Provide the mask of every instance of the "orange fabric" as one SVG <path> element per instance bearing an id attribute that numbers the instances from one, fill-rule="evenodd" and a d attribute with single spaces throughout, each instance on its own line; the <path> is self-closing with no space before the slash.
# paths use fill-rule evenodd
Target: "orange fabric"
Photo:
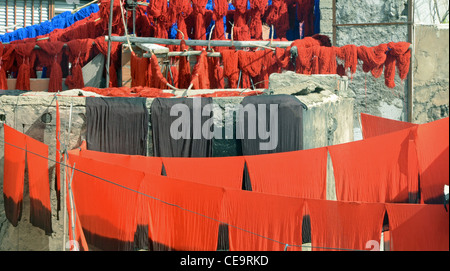
<path id="1" fill-rule="evenodd" d="M 407 186 L 413 179 L 417 179 L 417 173 L 413 174 L 411 172 L 418 172 L 418 168 L 408 168 L 416 165 L 408 162 L 409 154 L 408 148 L 410 136 L 410 130 L 400 131 L 364 140 L 347 143 L 328 147 L 332 161 L 334 171 L 337 199 L 341 201 L 386 202 L 408 202 L 408 192 L 411 188 Z"/>
<path id="2" fill-rule="evenodd" d="M 363 138 L 366 139 L 393 132 L 405 129 L 408 129 L 417 126 L 417 124 L 389 119 L 384 118 L 367 114 L 361 113 L 361 123 Z"/>
<path id="3" fill-rule="evenodd" d="M 51 234 L 52 232 L 50 193 L 48 163 L 48 146 L 26 135 L 28 176 L 30 203 L 30 222 L 34 225 L 44 230 L 47 234 Z"/>
<path id="4" fill-rule="evenodd" d="M 372 240 L 380 243 L 382 227 L 385 210 L 385 205 L 380 203 L 367 203 L 347 202 L 307 199 L 306 202 L 309 210 L 311 222 L 311 245 L 314 251 L 331 251 L 335 248 L 355 250 L 360 250 L 371 249 L 371 246 L 367 246 Z"/>
<path id="5" fill-rule="evenodd" d="M 207 56 L 207 53 L 204 49 L 201 53 L 201 55 L 197 58 L 197 62 L 193 69 L 192 74 L 191 84 L 193 85 L 193 89 L 210 89 L 209 72 Z"/>
<path id="6" fill-rule="evenodd" d="M 417 128 L 416 142 L 418 159 L 420 172 L 420 185 L 422 193 L 422 202 L 427 203 L 435 203 L 439 204 L 443 203 L 443 189 L 444 185 L 449 185 L 449 117 L 421 125 Z"/>
<path id="7" fill-rule="evenodd" d="M 287 251 L 298 251 L 302 248 L 297 246 L 302 246 L 302 239 L 303 199 L 280 196 L 247 191 L 227 189 L 224 198 L 224 209 L 223 213 L 225 222 L 229 224 L 229 235 L 230 251 L 281 251 L 285 250 L 287 244 L 292 245 L 287 247 Z"/>
<path id="8" fill-rule="evenodd" d="M 152 55 L 149 62 L 148 75 L 148 83 L 150 87 L 155 88 L 166 89 L 167 87 L 167 82 L 166 78 L 162 75 L 161 68 L 159 65 L 158 58 L 153 53 Z"/>
<path id="9" fill-rule="evenodd" d="M 179 65 L 178 63 L 179 69 L 179 73 L 178 71 L 179 76 L 178 83 L 178 87 L 182 89 L 186 89 L 188 88 L 191 81 L 191 71 L 190 64 L 188 58 L 189 57 L 179 57 Z M 180 43 L 180 51 L 184 51 L 189 49 L 184 40 L 183 39 Z"/>
<path id="10" fill-rule="evenodd" d="M 78 214 L 87 242 L 103 250 L 132 250 L 137 223 L 135 215 L 137 197 L 137 193 L 124 188 L 124 187 L 138 191 L 141 182 L 144 177 L 144 173 L 127 168 L 82 157 L 72 153 L 69 156 L 71 166 L 75 165 L 75 169 L 72 186 L 73 193 Z M 93 175 L 102 178 L 101 180 Z"/>
<path id="11" fill-rule="evenodd" d="M 220 213 L 224 191 L 222 188 L 168 178 L 163 176 L 147 175 L 141 186 L 140 191 L 146 195 L 160 199 L 161 200 L 157 200 L 146 197 L 140 197 L 146 202 L 138 205 L 145 210 L 144 213 L 149 213 L 149 238 L 151 238 L 152 246 L 153 250 L 166 250 L 215 251 L 217 248 Z"/>
<path id="12" fill-rule="evenodd" d="M 223 63 L 224 71 L 224 76 L 228 78 L 229 86 L 229 88 L 238 88 L 237 83 L 239 79 L 238 55 L 238 52 L 235 50 L 222 50 L 221 53 Z"/>
<path id="13" fill-rule="evenodd" d="M 241 189 L 242 187 L 242 181 L 244 169 L 244 157 L 231 157 L 209 158 L 169 158 L 163 157 L 162 159 L 167 176 L 171 178 L 190 181 L 210 185 L 228 188 Z"/>
<path id="14" fill-rule="evenodd" d="M 248 170 L 253 191 L 281 195 L 304 198 L 326 199 L 327 154 L 327 148 L 318 148 L 307 150 L 269 154 L 261 155 L 245 156 Z"/>
<path id="15" fill-rule="evenodd" d="M 6 71 L 10 69 L 12 64 L 13 64 L 15 58 L 14 51 L 14 46 L 12 45 L 3 45 L 0 41 L 0 89 L 5 90 L 9 89 L 8 88 L 7 84 Z"/>
<path id="16" fill-rule="evenodd" d="M 132 87 L 139 86 L 147 86 L 148 84 L 148 73 L 147 75 L 149 63 L 148 58 L 144 58 L 138 57 L 133 51 L 131 54 L 130 66 L 131 70 L 131 80 L 132 78 L 131 85 Z"/>
<path id="17" fill-rule="evenodd" d="M 391 251 L 449 251 L 449 214 L 442 205 L 403 204 L 386 204 L 389 221 L 389 228 L 391 235 L 391 243 L 390 247 Z"/>
<path id="18" fill-rule="evenodd" d="M 4 138 L 5 142 L 4 147 L 4 161 L 3 184 L 3 193 L 5 209 L 5 215 L 12 225 L 16 227 L 21 217 L 22 212 L 23 196 L 24 182 L 25 160 L 26 139 L 25 135 L 6 125 L 4 125 Z"/>
<path id="19" fill-rule="evenodd" d="M 51 70 L 50 72 L 48 92 L 53 92 L 62 91 L 62 76 L 63 78 L 61 66 L 60 64 L 62 60 L 62 50 L 65 43 L 58 41 L 38 41 L 37 44 L 45 54 L 41 54 L 41 58 L 46 58 L 46 60 L 42 60 L 50 66 Z"/>
<path id="20" fill-rule="evenodd" d="M 30 90 L 30 80 L 31 74 L 30 70 L 34 62 L 31 56 L 35 46 L 35 43 L 30 42 L 28 43 L 20 43 L 15 45 L 16 59 L 17 63 L 19 66 L 16 84 L 16 89 L 21 90 Z"/>

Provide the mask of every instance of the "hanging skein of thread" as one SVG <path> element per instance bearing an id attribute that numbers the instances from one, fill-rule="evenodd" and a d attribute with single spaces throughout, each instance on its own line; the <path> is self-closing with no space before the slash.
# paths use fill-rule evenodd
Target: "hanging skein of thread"
<path id="1" fill-rule="evenodd" d="M 199 56 L 198 57 L 197 62 L 193 69 L 192 74 L 191 84 L 193 89 L 209 89 L 210 87 L 208 67 L 207 54 L 206 50 L 203 50 Z"/>
<path id="2" fill-rule="evenodd" d="M 21 90 L 30 90 L 30 70 L 32 65 L 30 57 L 35 46 L 35 42 L 28 42 L 26 43 L 20 43 L 15 45 L 16 58 L 17 64 L 21 66 L 19 66 L 17 78 L 16 83 L 16 89 Z"/>
<path id="3" fill-rule="evenodd" d="M 186 23 L 186 19 L 192 12 L 192 7 L 190 3 L 190 0 L 172 0 L 171 2 L 170 0 L 169 12 L 169 16 L 171 25 L 175 24 L 176 22 L 177 26 L 177 29 L 180 31 L 177 31 L 177 39 L 180 39 L 187 38 L 188 32 L 187 26 Z M 180 49 L 176 45 L 174 49 L 176 51 Z"/>
<path id="4" fill-rule="evenodd" d="M 215 27 L 212 36 L 213 39 L 221 40 L 225 39 L 224 28 L 224 20 L 223 22 L 224 17 L 227 13 L 228 9 L 228 1 L 226 0 L 214 0 L 214 3 L 213 18 L 215 21 Z"/>
<path id="5" fill-rule="evenodd" d="M 223 73 L 223 69 L 220 64 L 220 58 L 218 57 L 210 57 L 207 59 L 208 63 L 208 68 L 210 87 L 212 89 L 223 89 L 224 87 Z"/>
<path id="6" fill-rule="evenodd" d="M 168 11 L 167 0 L 152 0 L 149 5 L 148 8 L 148 13 L 150 17 L 154 19 L 155 30 L 154 37 L 159 38 L 167 39 L 168 37 L 168 26 L 170 22 L 168 16 Z"/>
<path id="7" fill-rule="evenodd" d="M 131 87 L 142 86 L 147 86 L 148 84 L 148 73 L 147 75 L 148 69 L 148 64 L 149 66 L 148 58 L 139 57 L 135 54 L 134 50 L 133 52 L 131 52 L 130 64 L 131 76 Z"/>
<path id="8" fill-rule="evenodd" d="M 304 37 L 311 36 L 314 34 L 314 0 L 294 0 L 296 1 L 297 11 L 297 15 L 298 21 L 303 23 L 303 33 Z"/>
<path id="9" fill-rule="evenodd" d="M 167 88 L 167 84 L 168 82 L 161 72 L 161 68 L 159 64 L 158 59 L 155 54 L 152 54 L 149 65 L 148 73 L 148 77 L 149 87 L 154 88 L 166 89 Z"/>
<path id="10" fill-rule="evenodd" d="M 188 57 L 182 56 L 180 58 L 179 56 L 178 69 L 179 67 L 178 76 L 178 88 L 182 89 L 186 89 L 189 87 L 191 80 L 191 69 Z M 181 40 L 180 45 L 180 51 L 188 51 L 189 49 L 184 40 Z"/>
<path id="11" fill-rule="evenodd" d="M 395 43 L 390 41 L 387 46 L 388 46 L 388 51 L 386 60 L 385 65 L 385 72 L 384 70 L 385 78 L 385 83 L 387 87 L 391 88 L 395 88 L 395 71 L 397 66 L 399 72 L 399 76 L 401 80 L 405 80 L 409 71 L 410 62 L 411 54 L 411 50 L 409 49 L 410 43 L 404 42 L 399 42 Z"/>
<path id="12" fill-rule="evenodd" d="M 224 71 L 223 70 L 224 76 L 228 78 L 228 83 L 229 83 L 228 87 L 234 89 L 238 87 L 237 85 L 239 78 L 238 54 L 238 52 L 234 49 L 226 49 L 221 52 L 222 59 Z"/>
<path id="13" fill-rule="evenodd" d="M 234 24 L 233 35 L 234 40 L 250 40 L 251 38 L 250 32 L 247 23 L 247 10 L 248 4 L 247 0 L 233 0 L 232 2 L 235 8 L 234 17 Z"/>
<path id="14" fill-rule="evenodd" d="M 208 0 L 192 0 L 193 14 L 195 18 L 194 37 L 194 39 L 199 40 L 205 40 L 206 38 L 205 16 L 206 6 Z M 200 50 L 201 48 L 200 46 L 196 46 L 195 45 L 194 50 Z"/>
<path id="15" fill-rule="evenodd" d="M 120 36 L 124 34 L 125 33 L 123 24 L 121 16 L 121 12 L 120 5 L 121 5 L 123 1 L 121 0 L 114 0 L 113 5 L 113 10 L 112 33 Z M 99 12 L 100 18 L 109 18 L 110 14 L 110 1 L 112 0 L 102 0 L 99 4 Z M 102 19 L 101 21 L 100 19 L 101 25 L 101 29 L 103 29 L 103 33 L 101 34 L 106 34 L 109 27 L 108 28 L 109 23 L 109 19 Z"/>
<path id="16" fill-rule="evenodd" d="M 250 31 L 252 38 L 258 40 L 262 40 L 262 17 L 265 11 L 267 6 L 268 0 L 250 0 L 251 11 L 250 12 L 251 19 L 250 24 Z"/>
<path id="17" fill-rule="evenodd" d="M 359 46 L 357 50 L 358 54 L 358 59 L 363 62 L 362 68 L 365 73 L 370 72 L 375 78 L 379 78 L 382 74 L 384 65 L 386 60 L 387 44 L 382 44 L 373 47 Z"/>
<path id="18" fill-rule="evenodd" d="M 51 42 L 47 41 L 41 41 L 37 43 L 37 44 L 43 51 L 47 53 L 47 57 L 50 58 L 45 62 L 50 63 L 51 69 L 49 83 L 48 92 L 53 92 L 62 91 L 62 78 L 63 78 L 61 66 L 60 64 L 62 60 L 62 51 L 64 44 L 63 42 L 55 41 Z"/>
<path id="19" fill-rule="evenodd" d="M 277 47 L 275 51 L 275 58 L 277 66 L 277 72 L 281 72 L 283 70 L 287 70 L 289 66 L 291 61 L 290 60 L 291 55 L 290 52 L 291 47 L 285 48 L 281 48 Z"/>
<path id="20" fill-rule="evenodd" d="M 4 90 L 8 89 L 6 72 L 10 69 L 14 61 L 14 46 L 9 44 L 5 45 L 3 45 L 0 41 L 0 89 Z"/>
<path id="21" fill-rule="evenodd" d="M 108 82 L 108 86 L 110 87 L 114 87 L 118 85 L 116 67 L 118 59 L 119 48 L 120 44 L 119 42 L 111 42 L 111 60 L 109 70 L 109 75 L 110 81 Z M 105 40 L 105 36 L 102 36 L 98 37 L 94 40 L 96 47 L 100 53 L 104 55 L 105 56 L 107 56 L 108 52 L 108 44 Z"/>
<path id="22" fill-rule="evenodd" d="M 82 67 L 87 61 L 89 59 L 90 51 L 93 46 L 93 39 L 76 39 L 68 42 L 66 47 L 68 48 L 67 52 L 69 56 L 69 62 L 72 63 L 71 74 L 66 77 L 65 84 L 71 89 L 80 89 L 84 87 L 84 81 L 82 71 Z"/>
<path id="23" fill-rule="evenodd" d="M 273 0 L 271 5 L 268 9 L 268 13 L 266 17 L 266 23 L 269 25 L 274 25 L 276 36 L 279 38 L 286 37 L 286 33 L 290 27 L 289 23 L 288 6 L 287 2 L 284 0 Z"/>
<path id="24" fill-rule="evenodd" d="M 357 50 L 358 50 L 357 46 L 350 44 L 349 45 L 345 45 L 341 47 L 334 47 L 335 49 L 336 56 L 340 59 L 344 61 L 344 65 L 338 65 L 338 69 L 337 73 L 342 76 L 346 75 L 348 71 L 350 73 L 352 78 L 356 71 L 358 63 L 358 55 Z"/>
<path id="25" fill-rule="evenodd" d="M 319 63 L 319 74 L 336 74 L 337 64 L 336 59 L 335 48 L 331 47 L 320 46 Z"/>
<path id="26" fill-rule="evenodd" d="M 269 86 L 269 75 L 273 73 L 277 73 L 278 71 L 277 58 L 276 60 L 275 52 L 270 49 L 265 49 L 264 51 L 263 58 L 261 62 L 261 71 L 260 73 L 257 77 L 257 83 L 259 83 L 257 87 L 261 87 L 267 89 Z"/>

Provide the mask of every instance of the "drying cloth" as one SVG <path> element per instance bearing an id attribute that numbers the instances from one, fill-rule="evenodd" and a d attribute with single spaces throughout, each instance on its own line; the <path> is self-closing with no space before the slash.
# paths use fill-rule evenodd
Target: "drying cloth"
<path id="1" fill-rule="evenodd" d="M 377 136 L 405 129 L 408 129 L 417 126 L 417 124 L 389 119 L 384 118 L 361 113 L 361 122 L 363 138 L 366 139 Z"/>
<path id="2" fill-rule="evenodd" d="M 44 230 L 47 235 L 52 234 L 52 221 L 50 197 L 50 191 L 48 163 L 48 146 L 26 135 L 27 155 L 28 176 L 30 203 L 30 220 L 31 224 Z"/>
<path id="3" fill-rule="evenodd" d="M 245 160 L 248 168 L 252 190 L 258 192 L 289 196 L 303 198 L 326 199 L 327 152 L 327 148 L 319 148 L 315 149 L 262 155 L 245 156 Z"/>
<path id="4" fill-rule="evenodd" d="M 167 177 L 171 178 L 190 181 L 210 185 L 227 188 L 241 189 L 245 162 L 243 157 L 221 157 L 199 158 L 162 158 Z"/>
<path id="5" fill-rule="evenodd" d="M 86 114 L 87 130 L 86 135 L 87 145 L 87 149 L 97 151 L 125 154 L 140 155 L 146 155 L 147 151 L 148 120 L 149 118 L 145 98 L 116 98 L 86 97 Z"/>
<path id="6" fill-rule="evenodd" d="M 50 41 L 40 41 L 36 44 L 41 48 L 40 61 L 45 64 L 45 66 L 51 69 L 49 80 L 48 92 L 53 92 L 62 91 L 62 77 L 63 77 L 61 65 L 62 57 L 62 52 L 64 43 L 59 41 Z"/>
<path id="7" fill-rule="evenodd" d="M 14 227 L 18 226 L 18 222 L 21 218 L 23 199 L 24 181 L 25 163 L 26 137 L 25 135 L 6 125 L 4 125 L 4 138 L 5 142 L 4 147 L 4 161 L 3 184 L 3 191 L 5 214 L 7 218 Z"/>
<path id="8" fill-rule="evenodd" d="M 229 226 L 229 233 L 230 251 L 282 251 L 286 249 L 286 244 L 291 245 L 287 247 L 288 251 L 297 251 L 301 250 L 302 241 L 302 212 L 304 200 L 299 198 L 295 198 L 245 191 L 227 189 L 224 198 L 224 211 L 223 209 L 224 220 Z"/>
<path id="9" fill-rule="evenodd" d="M 210 127 L 213 123 L 212 116 L 201 116 L 206 105 L 212 105 L 212 98 L 173 98 L 169 99 L 163 98 L 158 98 L 153 100 L 151 107 L 151 118 L 153 137 L 153 148 L 155 156 L 162 157 L 212 157 L 212 139 L 205 138 L 202 134 L 202 126 Z"/>
<path id="10" fill-rule="evenodd" d="M 0 41 L 0 90 L 8 90 L 7 82 L 6 71 L 9 70 L 14 62 L 15 58 L 14 51 L 14 46 L 12 45 L 3 45 Z"/>
<path id="11" fill-rule="evenodd" d="M 251 155 L 301 150 L 303 147 L 303 119 L 302 115 L 303 105 L 296 97 L 289 95 L 266 95 L 262 96 L 251 96 L 245 97 L 241 103 L 241 110 L 239 110 L 237 124 L 237 138 L 242 140 L 242 155 Z"/>
<path id="12" fill-rule="evenodd" d="M 78 152 L 81 157 L 87 158 L 106 163 L 125 167 L 133 170 L 140 171 L 151 174 L 161 174 L 162 166 L 162 162 L 161 158 L 157 157 L 149 157 L 147 156 L 133 155 L 115 154 L 103 152 L 88 150 L 86 148 L 85 140 L 79 149 L 82 149 Z"/>
<path id="13" fill-rule="evenodd" d="M 221 50 L 221 55 L 223 63 L 223 72 L 224 76 L 228 78 L 228 82 L 229 82 L 228 88 L 230 88 L 234 89 L 238 87 L 237 85 L 239 78 L 238 56 L 238 52 L 235 50 Z"/>
<path id="14" fill-rule="evenodd" d="M 140 192 L 160 200 L 157 200 L 140 195 L 139 207 L 144 209 L 146 213 L 150 214 L 149 219 L 149 236 L 151 239 L 151 246 L 150 250 L 165 250 L 214 251 L 217 249 L 220 213 L 224 191 L 222 188 L 185 181 L 172 179 L 165 177 L 148 174 L 140 187 Z"/>
<path id="15" fill-rule="evenodd" d="M 131 54 L 130 64 L 131 72 L 131 87 L 140 86 L 148 86 L 148 72 L 149 62 L 148 58 L 138 57 L 133 51 Z"/>
<path id="16" fill-rule="evenodd" d="M 443 191 L 444 185 L 449 185 L 449 118 L 448 117 L 430 123 L 419 125 L 416 138 L 417 151 L 420 173 L 420 186 L 422 194 L 422 202 L 429 204 L 443 204 L 444 200 L 444 196 Z"/>
<path id="17" fill-rule="evenodd" d="M 35 54 L 32 53 L 36 43 L 31 42 L 27 43 L 22 43 L 15 45 L 16 60 L 18 67 L 19 65 L 16 84 L 16 89 L 21 90 L 30 90 L 30 86 L 31 68 L 34 66 Z"/>
<path id="18" fill-rule="evenodd" d="M 389 219 L 389 228 L 391 235 L 391 251 L 449 251 L 449 214 L 442 205 L 403 204 L 386 204 L 387 212 Z"/>
<path id="19" fill-rule="evenodd" d="M 375 202 L 381 203 L 386 202 L 408 202 L 408 184 L 412 182 L 412 179 L 417 179 L 418 172 L 417 168 L 408 168 L 415 166 L 417 163 L 409 163 L 408 158 L 410 157 L 408 148 L 409 146 L 410 130 L 400 131 L 364 140 L 347 143 L 328 147 L 332 161 L 334 171 L 337 199 L 343 201 L 352 201 Z"/>
<path id="20" fill-rule="evenodd" d="M 363 203 L 334 201 L 307 199 L 306 203 L 309 210 L 311 222 L 311 245 L 314 251 L 329 251 L 341 249 L 359 250 L 372 249 L 371 244 L 375 241 L 380 243 L 382 227 L 385 210 L 385 205 L 381 203 Z"/>
<path id="21" fill-rule="evenodd" d="M 101 162 L 91 159 L 81 157 L 73 154 L 69 156 L 70 166 L 77 168 L 75 169 L 72 186 L 74 201 L 87 242 L 103 250 L 133 250 L 134 236 L 137 225 L 137 220 L 135 214 L 137 199 L 137 193 L 130 190 L 138 191 L 140 184 L 144 177 L 144 173 L 116 165 Z"/>

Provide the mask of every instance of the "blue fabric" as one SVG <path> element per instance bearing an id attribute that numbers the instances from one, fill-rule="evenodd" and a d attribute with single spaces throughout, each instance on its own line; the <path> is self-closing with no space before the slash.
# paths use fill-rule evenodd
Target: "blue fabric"
<path id="1" fill-rule="evenodd" d="M 320 0 L 315 0 L 314 13 L 315 16 L 314 21 L 314 34 L 316 34 L 320 33 L 320 21 L 321 17 L 320 8 Z"/>
<path id="2" fill-rule="evenodd" d="M 0 41 L 4 43 L 9 42 L 16 40 L 21 40 L 27 38 L 34 38 L 34 37 L 51 33 L 55 29 L 62 29 L 66 28 L 74 23 L 87 17 L 91 14 L 99 11 L 99 7 L 96 3 L 84 8 L 73 14 L 69 11 L 67 11 L 56 16 L 52 20 L 45 21 L 39 24 L 25 27 L 12 32 L 6 33 L 0 36 Z"/>

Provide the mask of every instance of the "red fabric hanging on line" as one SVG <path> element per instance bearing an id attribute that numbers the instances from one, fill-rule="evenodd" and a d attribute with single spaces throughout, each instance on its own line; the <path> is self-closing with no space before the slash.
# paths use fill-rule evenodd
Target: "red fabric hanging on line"
<path id="1" fill-rule="evenodd" d="M 390 251 L 449 251 L 449 214 L 442 205 L 405 204 L 386 204 L 386 207 L 389 220 L 389 229 L 391 234 Z"/>
<path id="2" fill-rule="evenodd" d="M 264 51 L 263 58 L 261 62 L 262 65 L 260 74 L 255 78 L 257 78 L 257 82 L 255 82 L 255 87 L 258 88 L 262 88 L 267 89 L 269 86 L 269 75 L 273 73 L 275 73 L 279 71 L 277 63 L 277 60 L 274 51 L 273 51 L 269 49 L 265 49 Z"/>
<path id="3" fill-rule="evenodd" d="M 206 50 L 203 50 L 199 57 L 197 58 L 197 62 L 193 69 L 192 74 L 191 84 L 193 85 L 192 89 L 208 89 L 210 88 L 209 75 L 209 70 L 208 65 L 207 54 Z"/>
<path id="4" fill-rule="evenodd" d="M 4 90 L 8 89 L 6 72 L 10 69 L 14 61 L 15 57 L 14 50 L 14 46 L 12 45 L 3 45 L 0 41 L 0 89 Z"/>
<path id="5" fill-rule="evenodd" d="M 299 22 L 303 23 L 303 34 L 305 37 L 308 36 L 312 36 L 314 33 L 314 0 L 296 0 L 297 13 L 297 17 Z"/>
<path id="6" fill-rule="evenodd" d="M 363 138 L 366 139 L 378 136 L 405 129 L 408 129 L 417 126 L 417 124 L 389 119 L 371 115 L 363 113 L 361 113 L 361 123 Z"/>
<path id="7" fill-rule="evenodd" d="M 245 156 L 248 170 L 253 191 L 281 195 L 304 198 L 326 199 L 327 151 L 326 147 L 314 149 L 279 153 L 261 155 Z"/>
<path id="8" fill-rule="evenodd" d="M 52 232 L 50 193 L 48 163 L 48 146 L 26 135 L 27 155 L 28 176 L 30 203 L 30 222 L 35 226 L 44 230 L 46 234 L 51 234 Z"/>
<path id="9" fill-rule="evenodd" d="M 443 189 L 444 185 L 449 185 L 449 117 L 447 117 L 442 119 L 418 126 L 416 138 L 417 152 L 420 174 L 420 184 L 422 195 L 422 202 L 432 204 L 441 204 L 444 202 L 443 195 Z"/>
<path id="10" fill-rule="evenodd" d="M 405 80 L 409 71 L 410 62 L 411 54 L 411 50 L 409 49 L 410 43 L 406 42 L 399 42 L 395 43 L 390 41 L 387 46 L 388 46 L 388 51 L 385 64 L 385 68 L 384 72 L 385 76 L 385 85 L 390 88 L 395 88 L 395 80 L 394 82 L 395 77 L 396 65 L 397 67 L 399 76 L 401 80 Z"/>
<path id="11" fill-rule="evenodd" d="M 54 41 L 51 42 L 47 41 L 40 41 L 36 44 L 46 53 L 47 60 L 43 61 L 49 64 L 51 69 L 50 74 L 50 78 L 49 83 L 48 92 L 53 92 L 62 91 L 62 70 L 60 64 L 62 60 L 62 49 L 64 45 L 64 42 Z M 40 55 L 43 56 L 43 54 Z"/>
<path id="12" fill-rule="evenodd" d="M 379 44 L 378 46 L 370 47 L 363 46 L 359 46 L 357 50 L 358 57 L 363 63 L 362 67 L 364 72 L 368 72 L 370 71 L 375 78 L 379 78 L 382 74 L 387 55 L 386 53 L 388 49 L 387 44 Z"/>
<path id="13" fill-rule="evenodd" d="M 230 50 L 223 50 L 221 53 L 223 64 L 224 72 L 224 76 L 228 77 L 229 86 L 227 87 L 234 89 L 238 87 L 237 83 L 239 79 L 238 55 L 237 51 L 233 49 L 232 49 Z"/>
<path id="14" fill-rule="evenodd" d="M 186 19 L 192 12 L 192 7 L 190 3 L 190 0 L 174 0 L 170 2 L 169 9 L 171 25 L 177 23 L 177 27 L 181 32 L 181 33 L 177 31 L 177 39 L 183 39 L 183 34 L 185 39 L 189 38 L 188 37 L 188 32 L 186 23 Z M 175 50 L 178 50 L 178 46 L 175 46 Z M 181 49 L 180 49 L 181 52 L 183 50 Z"/>
<path id="15" fill-rule="evenodd" d="M 71 166 L 76 168 L 74 174 L 72 186 L 73 194 L 79 217 L 87 242 L 103 250 L 133 250 L 134 236 L 136 231 L 137 221 L 135 214 L 137 199 L 137 193 L 130 190 L 138 191 L 140 184 L 144 177 L 144 173 L 132 170 L 128 168 L 116 165 L 105 163 L 91 159 L 86 158 L 73 154 L 69 156 Z"/>
<path id="16" fill-rule="evenodd" d="M 295 198 L 238 190 L 226 189 L 224 200 L 223 209 L 224 222 L 228 223 L 229 235 L 229 245 L 230 251 L 300 251 L 302 243 L 302 225 L 304 200 L 299 198 Z"/>
<path id="17" fill-rule="evenodd" d="M 267 25 L 274 25 L 275 32 L 278 38 L 285 37 L 287 31 L 290 27 L 289 24 L 288 3 L 283 0 L 273 0 L 272 5 L 268 7 L 266 21 Z"/>
<path id="18" fill-rule="evenodd" d="M 385 205 L 381 203 L 371 203 L 349 202 L 322 200 L 306 199 L 306 204 L 309 210 L 311 222 L 311 242 L 312 250 L 317 251 L 361 250 L 377 249 L 370 246 L 378 244 L 378 250 L 380 242 L 384 216 L 385 212 Z"/>
<path id="19" fill-rule="evenodd" d="M 341 201 L 352 201 L 375 202 L 383 203 L 386 202 L 408 202 L 408 192 L 411 188 L 408 186 L 417 178 L 418 168 L 413 168 L 416 164 L 408 161 L 410 154 L 408 149 L 410 136 L 410 130 L 400 131 L 364 140 L 331 146 L 328 147 L 332 161 L 335 179 L 337 199 Z"/>
<path id="20" fill-rule="evenodd" d="M 169 19 L 167 0 L 154 0 L 152 1 L 151 1 L 148 7 L 148 13 L 150 17 L 154 20 L 155 30 L 154 37 L 159 38 L 167 39 L 168 37 L 168 29 L 167 29 L 170 22 Z"/>
<path id="21" fill-rule="evenodd" d="M 17 226 L 22 214 L 23 195 L 24 183 L 25 161 L 26 140 L 26 136 L 5 124 L 3 125 L 4 131 L 4 161 L 3 184 L 3 191 L 5 214 L 7 218 L 14 227 Z"/>
<path id="22" fill-rule="evenodd" d="M 211 89 L 224 89 L 223 70 L 223 69 L 220 64 L 220 58 L 218 57 L 209 57 L 207 58 L 208 66 L 208 70 L 210 86 Z"/>
<path id="23" fill-rule="evenodd" d="M 161 71 L 161 67 L 159 65 L 158 58 L 153 53 L 152 55 L 149 62 L 148 76 L 149 86 L 153 88 L 166 89 L 168 83 L 166 79 L 163 75 Z"/>
<path id="24" fill-rule="evenodd" d="M 227 14 L 228 8 L 228 1 L 226 0 L 214 0 L 213 19 L 215 22 L 215 27 L 212 35 L 212 39 L 222 40 L 225 39 L 224 26 L 223 17 Z M 220 48 L 219 51 L 221 50 Z"/>
<path id="25" fill-rule="evenodd" d="M 162 159 L 167 176 L 171 178 L 195 182 L 215 186 L 227 188 L 242 189 L 242 181 L 244 169 L 244 158 L 242 157 L 193 158 L 169 158 L 163 157 Z"/>
<path id="26" fill-rule="evenodd" d="M 205 40 L 206 38 L 205 16 L 206 6 L 208 0 L 192 0 L 193 16 L 194 14 L 195 20 L 194 39 L 199 40 Z M 197 45 L 195 50 L 199 50 L 201 48 Z"/>
<path id="27" fill-rule="evenodd" d="M 73 190 L 69 189 L 69 182 L 70 178 L 68 174 L 68 178 L 66 178 L 66 202 L 67 210 L 68 214 L 69 236 L 70 247 L 66 248 L 71 251 L 88 251 L 89 249 L 87 243 L 79 217 L 73 194 Z"/>
<path id="28" fill-rule="evenodd" d="M 15 88 L 19 90 L 30 90 L 30 78 L 31 74 L 30 70 L 33 65 L 34 61 L 32 59 L 32 52 L 35 46 L 35 43 L 30 42 L 28 43 L 19 43 L 15 45 L 16 59 L 18 66 L 19 64 L 17 79 Z"/>
<path id="29" fill-rule="evenodd" d="M 153 199 L 142 195 L 140 199 L 145 201 L 139 203 L 140 208 L 145 209 L 144 213 L 150 214 L 149 219 L 149 237 L 151 240 L 152 250 L 173 250 L 204 251 L 214 251 L 217 249 L 220 213 L 221 209 L 224 190 L 223 188 L 205 185 L 192 182 L 173 179 L 161 176 L 151 175 L 147 175 L 140 189 L 141 193 L 158 199 Z"/>
<path id="30" fill-rule="evenodd" d="M 131 155 L 117 154 L 101 152 L 97 151 L 87 150 L 85 142 L 84 140 L 77 155 L 86 158 L 92 159 L 100 162 L 105 163 L 121 166 L 137 171 L 141 171 L 146 173 L 160 175 L 162 168 L 162 161 L 160 157 L 151 157 L 136 155 Z"/>
<path id="31" fill-rule="evenodd" d="M 339 75 L 343 76 L 350 72 L 351 78 L 356 72 L 356 71 L 358 63 L 358 47 L 354 45 L 350 44 L 349 45 L 345 45 L 341 47 L 334 47 L 336 55 L 338 58 L 344 61 L 344 65 L 342 66 L 340 65 L 342 70 L 342 74 L 338 72 Z"/>
<path id="32" fill-rule="evenodd" d="M 232 3 L 235 8 L 234 17 L 234 22 L 233 35 L 234 40 L 250 40 L 251 38 L 250 30 L 247 24 L 247 14 L 248 0 L 232 0 Z"/>
<path id="33" fill-rule="evenodd" d="M 109 74 L 110 78 L 109 87 L 113 87 L 118 86 L 117 79 L 116 65 L 118 60 L 118 54 L 120 50 L 120 43 L 118 42 L 111 42 L 111 61 L 109 69 Z M 96 47 L 100 53 L 107 57 L 108 53 L 108 42 L 105 41 L 105 37 L 103 36 L 99 36 L 101 37 L 98 37 L 94 40 Z"/>
<path id="34" fill-rule="evenodd" d="M 242 71 L 242 75 L 241 80 L 242 84 L 242 88 L 252 88 L 251 81 L 250 83 L 251 78 L 255 78 L 260 74 L 262 67 L 262 63 L 264 58 L 265 50 L 259 50 L 257 51 L 238 51 L 238 61 L 239 67 Z"/>
<path id="35" fill-rule="evenodd" d="M 181 56 L 183 57 L 179 57 L 179 61 L 178 65 L 179 69 L 178 76 L 178 88 L 182 89 L 186 89 L 188 88 L 191 81 L 191 71 L 190 64 L 188 58 L 189 57 L 185 57 Z M 189 50 L 189 49 L 184 40 L 181 40 L 180 45 L 180 51 L 185 51 Z"/>
<path id="36" fill-rule="evenodd" d="M 268 1 L 269 0 L 250 0 L 250 4 L 251 8 L 250 13 L 251 18 L 250 27 L 250 32 L 253 39 L 258 40 L 262 40 L 262 21 L 261 19 L 267 7 Z"/>

